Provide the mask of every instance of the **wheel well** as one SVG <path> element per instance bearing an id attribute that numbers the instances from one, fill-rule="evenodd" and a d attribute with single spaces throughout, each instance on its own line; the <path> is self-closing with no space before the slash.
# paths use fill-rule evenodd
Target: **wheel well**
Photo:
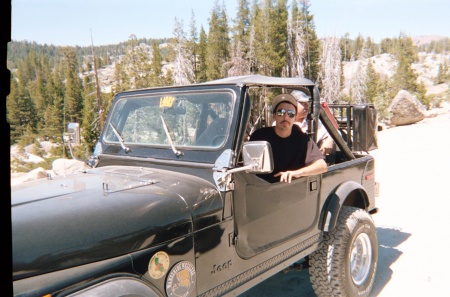
<path id="1" fill-rule="evenodd" d="M 345 199 L 344 203 L 341 205 L 346 206 L 352 206 L 357 207 L 362 209 L 366 209 L 367 207 L 368 199 L 366 193 L 361 189 L 355 189 L 355 190 L 349 193 Z"/>
<path id="2" fill-rule="evenodd" d="M 355 182 L 349 182 L 340 185 L 334 193 L 330 194 L 322 210 L 322 222 L 321 229 L 324 231 L 329 231 L 333 230 L 336 225 L 337 218 L 342 206 L 351 206 L 363 209 L 367 209 L 368 203 L 368 198 L 367 194 L 364 189 L 361 185 Z"/>
<path id="3" fill-rule="evenodd" d="M 79 287 L 74 286 L 64 291 L 60 292 L 62 295 L 71 294 L 71 296 L 120 296 L 138 296 L 159 297 L 163 295 L 151 284 L 141 279 L 135 275 L 127 273 L 118 273 L 114 274 L 110 274 L 83 284 Z"/>

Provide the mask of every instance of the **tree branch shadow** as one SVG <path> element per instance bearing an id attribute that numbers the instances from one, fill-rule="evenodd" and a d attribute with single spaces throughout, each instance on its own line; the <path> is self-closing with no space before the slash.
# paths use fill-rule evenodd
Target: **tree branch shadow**
<path id="1" fill-rule="evenodd" d="M 396 227 L 378 226 L 377 228 L 378 242 L 379 248 L 378 252 L 378 256 L 377 271 L 375 277 L 375 282 L 370 296 L 378 296 L 383 289 L 392 278 L 393 272 L 390 267 L 394 263 L 396 262 L 403 253 L 399 250 L 397 248 L 400 244 L 407 240 L 412 234 L 404 232 L 400 228 Z"/>

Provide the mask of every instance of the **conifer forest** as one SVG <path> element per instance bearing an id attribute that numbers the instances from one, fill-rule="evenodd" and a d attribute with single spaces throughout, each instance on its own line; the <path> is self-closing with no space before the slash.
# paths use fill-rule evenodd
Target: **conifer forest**
<path id="1" fill-rule="evenodd" d="M 238 6 L 237 15 L 229 16 L 225 8 L 216 3 L 211 10 L 208 30 L 197 26 L 194 13 L 186 25 L 183 20 L 175 19 L 173 35 L 164 39 L 143 38 L 131 34 L 127 40 L 118 44 L 82 47 L 63 47 L 37 43 L 30 41 L 10 41 L 7 51 L 7 65 L 11 72 L 10 91 L 6 104 L 7 120 L 10 126 L 10 145 L 26 146 L 43 140 L 62 144 L 68 123 L 79 123 L 81 133 L 81 144 L 75 148 L 74 154 L 83 159 L 87 158 L 92 152 L 114 95 L 121 91 L 143 88 L 198 83 L 231 76 L 254 74 L 281 77 L 306 77 L 316 83 L 324 100 L 330 103 L 374 103 L 380 114 L 380 120 L 388 116 L 386 109 L 399 90 L 406 90 L 415 95 L 427 108 L 431 108 L 441 100 L 426 95 L 426 87 L 418 78 L 412 66 L 419 60 L 419 53 L 425 52 L 448 57 L 439 61 L 439 68 L 434 84 L 450 82 L 448 59 L 450 48 L 450 39 L 446 38 L 419 45 L 415 44 L 412 38 L 401 32 L 396 37 L 384 38 L 377 44 L 368 36 L 359 35 L 356 39 L 349 39 L 349 34 L 319 38 L 315 32 L 314 15 L 309 12 L 310 1 L 293 0 L 287 6 L 287 0 L 267 1 L 236 0 Z M 388 53 L 395 62 L 395 70 L 391 77 L 382 75 L 375 71 L 370 58 Z M 349 92 L 343 92 L 344 86 L 343 64 L 359 61 Z M 98 71 L 106 67 L 112 67 L 113 82 L 107 86 L 98 82 Z M 69 154 L 61 144 L 55 148 L 54 155 Z"/>

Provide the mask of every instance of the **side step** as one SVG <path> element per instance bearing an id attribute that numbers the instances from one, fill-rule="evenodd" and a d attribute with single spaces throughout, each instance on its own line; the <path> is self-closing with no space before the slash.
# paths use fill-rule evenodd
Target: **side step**
<path id="1" fill-rule="evenodd" d="M 309 264 L 309 259 L 310 258 L 306 257 L 290 266 L 289 267 L 282 270 L 281 273 L 286 274 L 291 271 L 300 271 L 305 269 L 309 269 L 310 265 Z"/>

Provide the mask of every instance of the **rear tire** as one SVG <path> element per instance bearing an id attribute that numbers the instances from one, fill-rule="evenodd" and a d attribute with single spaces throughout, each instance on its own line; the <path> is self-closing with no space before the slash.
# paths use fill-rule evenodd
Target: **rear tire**
<path id="1" fill-rule="evenodd" d="M 317 296 L 346 296 L 351 297 L 356 296 L 361 297 L 368 296 L 373 286 L 375 277 L 378 255 L 378 243 L 375 225 L 371 217 L 365 210 L 353 207 L 343 207 L 339 215 L 336 228 L 330 232 L 324 234 L 324 240 L 321 244 L 320 248 L 310 256 L 310 268 L 309 270 L 312 286 Z"/>

